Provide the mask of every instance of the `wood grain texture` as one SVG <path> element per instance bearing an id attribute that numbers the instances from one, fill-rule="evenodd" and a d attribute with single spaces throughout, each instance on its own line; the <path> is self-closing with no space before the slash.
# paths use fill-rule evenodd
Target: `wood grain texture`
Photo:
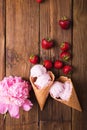
<path id="1" fill-rule="evenodd" d="M 37 130 L 38 130 L 38 123 L 32 123 L 30 124 L 25 124 L 27 125 L 22 124 L 14 125 L 11 124 L 11 126 L 9 125 L 10 126 L 6 126 L 6 130 L 17 130 L 15 129 L 20 130 L 34 130 L 32 129 Z"/>
<path id="2" fill-rule="evenodd" d="M 75 70 L 73 74 L 73 80 L 75 84 L 78 95 L 83 111 L 84 112 L 80 113 L 76 111 L 73 110 L 72 115 L 72 130 L 84 130 L 82 129 L 86 130 L 87 128 L 87 43 L 86 45 L 87 37 L 87 30 L 86 32 L 87 24 L 87 8 L 86 4 L 87 6 L 87 1 L 85 0 L 76 0 L 76 1 L 74 0 L 73 7 L 73 17 L 74 21 L 73 32 L 73 54 L 74 52 L 73 63 L 72 61 L 74 68 L 75 66 Z"/>
<path id="3" fill-rule="evenodd" d="M 39 12 L 38 4 L 32 0 L 33 1 L 27 0 L 11 0 L 13 1 L 7 0 L 6 5 L 6 37 L 7 35 L 6 40 L 7 44 L 6 45 L 6 61 L 7 65 L 6 74 L 9 75 L 9 74 L 16 75 L 21 75 L 23 77 L 28 78 L 29 74 L 29 71 L 30 65 L 28 61 L 29 56 L 33 53 L 34 54 L 38 54 L 38 43 L 39 25 L 38 10 Z M 35 15 L 36 17 L 33 16 Z"/>
<path id="4" fill-rule="evenodd" d="M 5 75 L 5 0 L 0 0 L 0 80 L 2 80 Z M 4 128 L 3 119 L 3 115 L 0 115 L 0 130 L 3 130 Z"/>
<path id="5" fill-rule="evenodd" d="M 28 60 L 29 60 L 29 56 L 32 54 L 37 54 L 39 53 L 38 48 L 39 27 L 39 5 L 33 0 L 6 0 L 6 76 L 13 75 L 21 76 L 22 77 L 29 80 L 29 73 L 31 65 Z M 34 94 L 32 97 L 32 101 L 34 105 L 31 111 L 28 112 L 20 111 L 20 119 L 18 120 L 10 118 L 9 113 L 7 116 L 6 121 L 7 129 L 11 130 L 15 128 L 15 126 L 20 124 L 20 129 L 22 126 L 22 124 L 34 123 L 38 122 L 38 107 L 35 98 Z M 12 123 L 12 127 L 11 125 Z M 14 128 L 12 128 L 13 126 Z M 22 129 L 24 129 L 23 127 Z"/>
<path id="6" fill-rule="evenodd" d="M 0 81 L 5 75 L 5 1 L 4 0 L 0 0 Z"/>
<path id="7" fill-rule="evenodd" d="M 86 29 L 87 25 L 86 20 L 87 22 L 87 1 L 85 0 L 45 0 L 40 4 L 37 3 L 36 0 L 0 0 L 0 81 L 4 76 L 15 75 L 20 76 L 25 79 L 29 80 L 30 67 L 31 69 L 32 65 L 28 61 L 30 54 L 39 54 L 41 59 L 40 63 L 42 64 L 44 59 L 50 59 L 54 62 L 55 60 L 59 58 L 60 51 L 59 46 L 61 42 L 65 41 L 69 42 L 72 46 L 72 52 L 73 58 L 69 62 L 69 64 L 72 64 L 74 68 L 73 74 L 71 76 L 83 110 L 82 113 L 72 109 L 62 104 L 55 101 L 49 96 L 47 100 L 43 111 L 41 113 L 33 91 L 31 92 L 32 97 L 31 99 L 34 105 L 30 112 L 26 112 L 22 110 L 20 112 L 20 119 L 11 118 L 9 114 L 7 114 L 6 119 L 3 125 L 1 126 L 3 119 L 3 115 L 0 114 L 0 130 L 38 130 L 87 130 L 87 78 L 86 80 L 87 74 L 87 43 L 86 45 L 87 38 L 87 34 Z M 72 19 L 72 12 L 73 14 L 73 30 L 70 26 L 70 30 L 62 30 L 58 24 L 59 19 L 63 16 L 67 16 L 68 18 Z M 41 44 L 41 40 L 47 37 L 53 38 L 55 42 L 55 47 L 47 51 L 42 49 Z M 55 74 L 57 79 L 58 76 L 64 74 L 60 71 L 55 70 L 57 69 L 51 69 Z"/>
<path id="8" fill-rule="evenodd" d="M 40 128 L 40 130 L 47 130 L 45 129 L 52 130 L 70 130 L 71 129 L 71 125 L 70 122 L 64 121 L 66 122 L 53 121 L 41 121 L 40 125 L 41 123 Z"/>
<path id="9" fill-rule="evenodd" d="M 51 37 L 49 38 L 55 39 L 55 47 L 49 50 L 42 50 L 44 49 L 40 48 L 40 54 L 43 62 L 44 59 L 50 59 L 54 62 L 57 59 L 59 59 L 60 50 L 59 47 L 61 42 L 66 41 L 70 42 L 71 45 L 71 28 L 68 30 L 62 30 L 58 24 L 59 18 L 60 20 L 62 16 L 66 16 L 71 19 L 72 13 L 72 1 L 70 0 L 66 1 L 68 0 L 55 0 L 55 2 L 52 0 L 48 0 L 44 2 L 46 3 L 41 4 L 40 7 L 40 42 L 42 38 Z M 57 129 L 57 130 L 61 129 L 67 130 L 71 130 L 71 113 L 71 109 L 68 107 L 62 104 L 55 101 L 49 97 L 45 105 L 44 109 L 40 114 L 39 120 L 41 121 L 40 124 L 41 127 L 40 128 L 41 130 L 50 129 L 52 130 Z M 58 73 L 54 68 L 53 71 L 55 74 L 58 79 L 59 74 Z M 64 122 L 68 122 L 67 125 L 69 126 L 64 127 L 64 126 L 60 124 Z M 47 121 L 46 123 L 46 127 L 43 122 L 43 121 Z M 54 129 L 54 124 L 56 124 L 56 126 Z M 50 121 L 51 121 L 51 123 L 47 123 Z M 57 123 L 54 123 L 54 121 L 56 122 L 57 120 Z"/>

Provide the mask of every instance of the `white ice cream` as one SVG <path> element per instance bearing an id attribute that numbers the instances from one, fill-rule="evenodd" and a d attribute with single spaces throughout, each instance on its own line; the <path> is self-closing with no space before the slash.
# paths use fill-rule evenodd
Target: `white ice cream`
<path id="1" fill-rule="evenodd" d="M 50 94 L 55 98 L 59 98 L 63 100 L 68 100 L 70 97 L 72 91 L 72 87 L 70 82 L 66 81 L 65 83 L 60 83 L 62 82 L 55 81 L 50 90 Z"/>
<path id="2" fill-rule="evenodd" d="M 51 79 L 50 75 L 47 73 L 44 74 L 38 77 L 36 81 L 34 83 L 39 89 L 43 89 L 41 88 L 45 87 L 50 83 Z"/>
<path id="3" fill-rule="evenodd" d="M 46 73 L 47 72 L 46 68 L 42 65 L 36 64 L 38 65 L 34 65 L 31 69 L 30 72 L 30 76 L 33 77 L 38 77 Z"/>
<path id="4" fill-rule="evenodd" d="M 31 78 L 32 77 L 36 77 L 36 81 L 33 83 L 38 87 L 36 88 L 43 89 L 41 88 L 45 87 L 50 83 L 51 79 L 51 78 L 45 67 L 42 65 L 38 64 L 36 65 L 35 65 L 31 68 L 30 73 Z"/>
<path id="5" fill-rule="evenodd" d="M 63 93 L 60 94 L 61 99 L 66 100 L 68 100 L 70 96 L 72 91 L 72 87 L 70 82 L 66 81 L 64 84 L 64 89 Z"/>
<path id="6" fill-rule="evenodd" d="M 64 84 L 60 82 L 56 81 L 55 81 L 52 86 L 50 90 L 50 94 L 55 98 L 59 98 L 61 93 L 64 91 Z"/>

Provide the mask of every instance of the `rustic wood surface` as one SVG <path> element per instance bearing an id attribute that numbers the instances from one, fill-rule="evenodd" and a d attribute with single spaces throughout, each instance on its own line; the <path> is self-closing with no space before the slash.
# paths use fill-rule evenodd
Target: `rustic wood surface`
<path id="1" fill-rule="evenodd" d="M 87 0 L 44 0 L 44 2 L 40 4 L 37 3 L 36 0 L 0 0 L 0 68 L 0 80 L 2 80 L 4 76 L 15 75 L 20 76 L 26 79 L 29 79 L 29 73 L 32 66 L 28 61 L 30 54 L 39 54 L 41 59 L 41 65 L 44 59 L 50 59 L 54 61 L 59 58 L 60 49 L 59 48 L 60 43 L 64 41 L 68 41 L 72 46 L 71 51 L 73 55 L 72 59 L 69 62 L 74 68 L 72 75 L 69 75 L 72 79 L 77 93 L 83 110 L 83 112 L 79 112 L 64 105 L 55 101 L 49 97 L 48 98 L 43 111 L 41 112 L 34 94 L 32 90 L 32 96 L 33 108 L 28 112 L 20 110 L 20 119 L 12 119 L 8 113 L 4 122 L 3 121 L 3 115 L 0 115 L 0 130 L 38 130 L 87 130 L 87 73 L 87 45 L 86 43 L 87 39 L 86 34 L 87 34 L 86 30 L 87 22 L 86 24 L 87 16 Z M 73 27 L 66 31 L 61 29 L 58 24 L 58 20 L 63 16 L 66 16 L 73 21 Z M 55 40 L 55 47 L 47 51 L 41 48 L 41 40 L 46 37 L 49 37 Z M 55 73 L 56 77 L 63 75 L 61 71 L 56 71 L 55 69 L 51 70 Z"/>

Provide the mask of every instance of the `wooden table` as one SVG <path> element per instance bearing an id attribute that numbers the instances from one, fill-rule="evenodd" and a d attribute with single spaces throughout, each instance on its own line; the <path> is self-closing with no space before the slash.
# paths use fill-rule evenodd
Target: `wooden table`
<path id="1" fill-rule="evenodd" d="M 86 28 L 87 24 L 87 0 L 45 0 L 43 3 L 39 4 L 34 0 L 0 0 L 0 79 L 3 79 L 4 76 L 15 75 L 23 77 L 27 79 L 29 78 L 29 73 L 32 66 L 28 61 L 30 54 L 39 54 L 41 59 L 40 63 L 42 63 L 44 59 L 50 59 L 53 61 L 59 58 L 60 49 L 59 48 L 60 43 L 64 41 L 68 41 L 72 46 L 71 52 L 73 56 L 71 61 L 68 63 L 73 65 L 73 73 L 71 76 L 83 110 L 83 112 L 79 112 L 64 105 L 53 100 L 49 97 L 42 112 L 40 110 L 37 102 L 35 98 L 34 94 L 32 94 L 32 101 L 34 105 L 31 111 L 25 112 L 21 110 L 20 115 L 20 120 L 11 118 L 8 113 L 4 124 L 0 130 L 87 130 L 87 42 L 87 38 L 86 34 L 87 34 Z M 73 20 L 73 27 L 65 31 L 60 28 L 58 24 L 58 21 L 62 16 L 66 16 Z M 41 48 L 41 40 L 46 37 L 49 37 L 55 40 L 55 47 L 47 51 Z M 54 68 L 53 71 L 56 76 L 62 75 L 62 71 L 56 71 Z M 2 121 L 4 115 L 0 115 L 0 124 Z"/>

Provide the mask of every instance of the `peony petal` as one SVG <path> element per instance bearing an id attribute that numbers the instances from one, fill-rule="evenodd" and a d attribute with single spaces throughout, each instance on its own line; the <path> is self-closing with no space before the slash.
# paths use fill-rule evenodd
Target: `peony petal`
<path id="1" fill-rule="evenodd" d="M 33 105 L 30 100 L 26 99 L 24 104 L 22 105 L 24 106 L 22 106 L 25 111 L 29 111 L 32 107 Z"/>
<path id="2" fill-rule="evenodd" d="M 8 109 L 8 105 L 0 103 L 0 112 L 1 114 L 5 114 L 6 113 Z"/>
<path id="3" fill-rule="evenodd" d="M 8 109 L 10 116 L 15 118 L 19 118 L 19 106 L 15 105 L 9 105 Z"/>

